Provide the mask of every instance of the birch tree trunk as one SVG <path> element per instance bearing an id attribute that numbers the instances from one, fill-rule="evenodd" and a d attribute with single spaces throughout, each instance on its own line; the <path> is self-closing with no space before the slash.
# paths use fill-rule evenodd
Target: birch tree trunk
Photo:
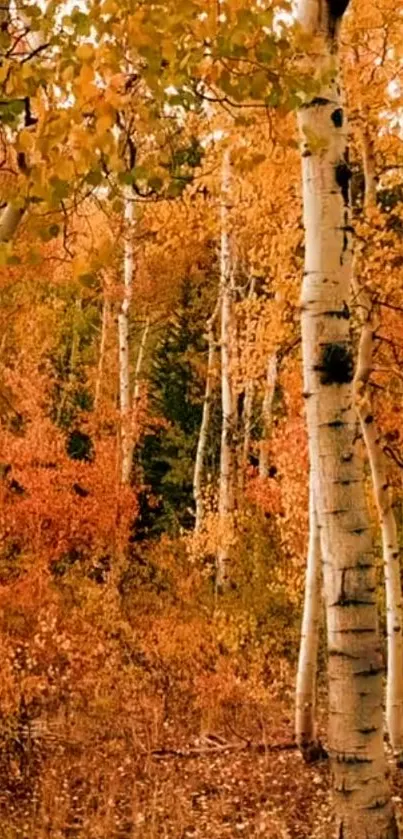
<path id="1" fill-rule="evenodd" d="M 272 411 L 277 375 L 277 355 L 275 352 L 269 356 L 267 368 L 266 380 L 262 408 L 263 432 L 263 437 L 260 445 L 259 466 L 259 474 L 261 478 L 267 478 L 269 475 L 269 443 L 272 421 Z"/>
<path id="2" fill-rule="evenodd" d="M 75 302 L 72 324 L 71 346 L 68 367 L 67 381 L 62 389 L 60 401 L 57 412 L 57 424 L 61 423 L 63 412 L 69 400 L 71 400 L 75 383 L 77 362 L 79 355 L 80 342 L 79 321 L 82 315 L 82 301 L 79 297 Z"/>
<path id="3" fill-rule="evenodd" d="M 230 162 L 230 149 L 224 152 L 222 171 L 220 280 L 221 322 L 221 371 L 222 417 L 219 496 L 219 546 L 217 554 L 217 574 L 216 583 L 218 591 L 224 591 L 230 588 L 231 581 L 229 572 L 230 552 L 233 536 L 234 490 L 234 428 L 235 414 L 230 363 L 230 342 L 232 303 L 232 273 L 229 222 Z"/>
<path id="4" fill-rule="evenodd" d="M 320 535 L 317 520 L 312 474 L 310 477 L 309 500 L 309 542 L 308 546 L 304 601 L 296 689 L 295 733 L 297 743 L 307 763 L 321 756 L 322 750 L 317 740 L 316 727 L 316 704 L 317 670 L 321 601 L 321 570 Z"/>
<path id="5" fill-rule="evenodd" d="M 248 466 L 251 441 L 253 407 L 255 388 L 255 384 L 253 379 L 249 372 L 247 372 L 245 387 L 244 401 L 242 414 L 243 426 L 243 436 L 242 455 L 240 467 L 239 484 L 240 491 L 244 489 L 246 473 Z M 245 343 L 246 345 L 244 349 L 248 360 L 251 343 L 253 346 L 252 323 L 250 309 L 248 308 L 247 313 Z M 256 281 L 254 276 L 251 281 L 248 296 L 249 302 L 252 302 L 255 296 L 255 291 Z"/>
<path id="6" fill-rule="evenodd" d="M 133 244 L 134 202 L 127 197 L 125 204 L 125 211 L 124 258 L 123 262 L 124 286 L 123 297 L 118 318 L 119 360 L 120 415 L 121 421 L 121 484 L 129 484 L 132 462 L 132 451 L 133 447 L 132 440 L 131 417 L 130 376 L 129 313 L 132 294 L 133 272 Z"/>
<path id="7" fill-rule="evenodd" d="M 220 303 L 220 298 L 207 326 L 208 354 L 205 393 L 203 403 L 202 418 L 198 440 L 193 481 L 193 489 L 196 512 L 195 521 L 195 532 L 199 532 L 202 527 L 204 515 L 203 484 L 203 477 L 205 456 L 207 440 L 210 422 L 212 397 L 214 380 L 214 363 L 216 347 L 214 332 L 214 324 L 217 317 Z"/>
<path id="8" fill-rule="evenodd" d="M 240 487 L 242 488 L 245 483 L 245 477 L 249 462 L 249 456 L 251 444 L 252 423 L 253 405 L 255 388 L 253 378 L 248 378 L 245 388 L 245 393 L 243 411 L 243 442 L 242 453 L 241 476 Z"/>
<path id="9" fill-rule="evenodd" d="M 2 211 L 0 217 L 0 243 L 5 243 L 12 240 L 16 232 L 24 213 L 23 209 L 15 206 L 10 202 Z"/>
<path id="10" fill-rule="evenodd" d="M 397 839 L 397 830 L 386 775 L 382 723 L 382 659 L 379 639 L 376 602 L 376 577 L 372 541 L 365 501 L 363 463 L 354 447 L 355 415 L 353 393 L 353 365 L 349 324 L 352 269 L 347 132 L 336 62 L 338 31 L 347 3 L 336 0 L 299 0 L 299 19 L 307 33 L 317 37 L 315 48 L 317 73 L 328 78 L 316 96 L 301 107 L 299 114 L 302 154 L 304 219 L 306 240 L 301 322 L 304 378 L 310 461 L 321 537 L 329 658 L 329 744 L 332 770 L 336 839 Z"/>
<path id="11" fill-rule="evenodd" d="M 392 505 L 392 500 L 388 481 L 386 459 L 380 444 L 379 434 L 375 423 L 369 388 L 369 381 L 373 366 L 375 324 L 373 317 L 373 307 L 368 294 L 354 282 L 355 295 L 358 301 L 362 324 L 358 353 L 355 383 L 356 406 L 370 464 L 374 494 L 380 521 L 382 540 L 386 595 L 387 641 L 387 664 L 386 719 L 390 741 L 399 764 L 403 763 L 403 604 L 400 574 L 400 554 L 397 527 Z M 366 129 L 361 136 L 365 178 L 365 205 L 366 210 L 375 205 L 376 199 L 375 161 L 372 141 L 369 133 Z"/>
<path id="12" fill-rule="evenodd" d="M 103 303 L 102 312 L 101 337 L 100 342 L 98 366 L 97 375 L 95 384 L 94 407 L 95 411 L 99 406 L 101 392 L 105 358 L 106 341 L 110 311 L 110 305 L 109 301 L 104 299 Z"/>
<path id="13" fill-rule="evenodd" d="M 134 453 L 134 449 L 137 444 L 138 438 L 139 412 L 141 396 L 141 378 L 143 367 L 146 347 L 150 324 L 150 318 L 147 316 L 141 335 L 135 369 L 133 393 L 132 428 L 132 457 Z"/>

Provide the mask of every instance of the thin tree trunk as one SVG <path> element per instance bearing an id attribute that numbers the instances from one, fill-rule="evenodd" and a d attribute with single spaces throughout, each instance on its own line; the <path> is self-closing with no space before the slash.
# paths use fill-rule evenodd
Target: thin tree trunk
<path id="1" fill-rule="evenodd" d="M 366 446 L 371 470 L 374 493 L 380 521 L 382 540 L 386 595 L 387 639 L 387 667 L 386 718 L 390 741 L 399 764 L 403 762 L 403 604 L 400 574 L 400 556 L 398 535 L 387 474 L 386 459 L 380 444 L 378 431 L 375 423 L 369 387 L 369 381 L 373 366 L 375 324 L 373 318 L 373 308 L 368 294 L 354 281 L 354 289 L 360 308 L 362 324 L 359 344 L 355 382 L 356 405 L 362 433 Z M 365 178 L 365 209 L 375 206 L 376 192 L 375 162 L 372 141 L 367 130 L 362 136 L 362 144 Z"/>
<path id="2" fill-rule="evenodd" d="M 269 356 L 268 362 L 264 394 L 262 408 L 263 432 L 263 437 L 260 445 L 259 466 L 259 474 L 261 478 L 267 478 L 269 475 L 269 441 L 271 432 L 272 418 L 272 410 L 276 383 L 277 375 L 277 355 L 275 352 Z"/>
<path id="3" fill-rule="evenodd" d="M 310 762 L 320 757 L 323 752 L 317 740 L 316 725 L 316 706 L 317 672 L 321 602 L 321 567 L 320 536 L 317 519 L 312 475 L 310 475 L 309 500 L 309 542 L 308 546 L 304 601 L 296 689 L 295 735 L 297 743 L 306 761 Z"/>
<path id="4" fill-rule="evenodd" d="M 242 458 L 240 470 L 239 488 L 242 492 L 245 482 L 246 472 L 248 467 L 251 442 L 253 408 L 255 388 L 255 384 L 253 379 L 250 374 L 247 374 L 245 386 L 245 392 L 243 408 L 243 435 Z M 248 359 L 249 350 L 251 342 L 251 319 L 249 308 L 247 312 L 246 333 L 246 347 L 245 351 Z M 253 300 L 255 293 L 255 289 L 256 281 L 254 276 L 251 281 L 248 296 L 249 301 Z"/>
<path id="5" fill-rule="evenodd" d="M 97 375 L 95 385 L 94 408 L 96 410 L 98 409 L 100 400 L 103 376 L 104 370 L 106 342 L 110 311 L 110 305 L 109 300 L 104 299 L 103 303 L 102 314 L 101 337 L 100 343 Z"/>
<path id="6" fill-rule="evenodd" d="M 133 408 L 132 439 L 132 456 L 136 442 L 136 434 L 138 427 L 140 402 L 141 396 L 141 378 L 145 356 L 145 352 L 150 325 L 150 318 L 147 316 L 141 335 L 135 369 L 133 393 Z"/>
<path id="7" fill-rule="evenodd" d="M 230 571 L 230 554 L 233 536 L 234 490 L 234 422 L 235 416 L 230 364 L 230 341 L 232 310 L 232 271 L 229 226 L 230 155 L 230 149 L 224 152 L 222 176 L 221 215 L 220 293 L 221 303 L 221 380 L 222 402 L 222 422 L 219 497 L 219 547 L 217 555 L 217 590 L 224 591 L 231 587 Z"/>
<path id="8" fill-rule="evenodd" d="M 216 349 L 216 345 L 214 333 L 214 324 L 218 314 L 220 302 L 219 298 L 216 307 L 207 325 L 208 356 L 205 391 L 203 403 L 202 418 L 197 447 L 193 483 L 193 489 L 196 512 L 195 521 L 195 532 L 200 531 L 203 523 L 204 513 L 203 482 L 204 464 L 207 440 L 210 422 L 212 397 L 214 380 L 214 362 Z"/>
<path id="9" fill-rule="evenodd" d="M 243 426 L 244 434 L 242 454 L 241 480 L 241 484 L 243 487 L 245 481 L 245 477 L 249 462 L 249 457 L 251 445 L 253 406 L 254 399 L 255 385 L 252 378 L 248 378 L 245 388 L 245 394 L 243 410 Z"/>
<path id="10" fill-rule="evenodd" d="M 135 369 L 133 396 L 134 407 L 136 408 L 140 398 L 141 394 L 140 392 L 141 376 L 144 360 L 145 352 L 150 325 L 150 318 L 147 318 L 142 331 L 141 336 Z"/>
<path id="11" fill-rule="evenodd" d="M 383 748 L 382 691 L 382 660 L 378 630 L 376 599 L 376 571 L 365 497 L 363 463 L 354 446 L 355 416 L 352 380 L 353 374 L 350 327 L 351 247 L 346 121 L 341 101 L 336 56 L 339 25 L 346 5 L 330 0 L 299 0 L 300 22 L 310 35 L 322 37 L 322 47 L 317 39 L 315 50 L 318 75 L 328 75 L 320 90 L 298 111 L 302 153 L 304 219 L 306 241 L 301 323 L 304 377 L 310 460 L 321 537 L 329 658 L 329 742 L 332 770 L 336 839 L 397 839 L 397 830 L 386 775 L 386 765 Z"/>
<path id="12" fill-rule="evenodd" d="M 11 241 L 15 234 L 24 213 L 23 209 L 15 206 L 9 202 L 3 210 L 0 216 L 0 243 L 5 243 Z"/>
<path id="13" fill-rule="evenodd" d="M 129 312 L 132 294 L 133 272 L 134 257 L 133 252 L 133 242 L 134 202 L 127 197 L 125 204 L 124 265 L 124 287 L 123 298 L 118 317 L 119 363 L 120 408 L 121 424 L 121 484 L 128 484 L 130 480 L 132 461 L 131 405 L 130 388 L 130 357 L 129 334 Z"/>
<path id="14" fill-rule="evenodd" d="M 62 390 L 59 406 L 57 412 L 57 424 L 61 423 L 63 413 L 69 398 L 71 398 L 75 377 L 80 342 L 79 337 L 79 331 L 77 327 L 77 320 L 78 316 L 81 316 L 82 308 L 82 301 L 79 297 L 75 302 L 72 326 L 72 331 L 70 357 L 69 360 L 67 381 L 65 386 Z"/>

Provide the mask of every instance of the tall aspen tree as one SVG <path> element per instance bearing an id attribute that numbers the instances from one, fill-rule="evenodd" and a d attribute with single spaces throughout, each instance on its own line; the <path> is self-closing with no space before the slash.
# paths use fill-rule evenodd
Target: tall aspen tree
<path id="1" fill-rule="evenodd" d="M 316 724 L 316 707 L 317 671 L 321 602 L 321 568 L 320 535 L 318 526 L 315 502 L 315 494 L 311 474 L 310 479 L 309 502 L 309 542 L 308 546 L 303 615 L 297 676 L 296 693 L 295 734 L 297 743 L 308 762 L 320 754 L 320 748 L 317 741 Z"/>
<path id="2" fill-rule="evenodd" d="M 392 505 L 392 499 L 387 474 L 386 458 L 381 446 L 379 433 L 376 427 L 369 386 L 369 382 L 373 366 L 375 325 L 372 301 L 365 289 L 359 287 L 354 277 L 354 290 L 361 318 L 361 332 L 358 351 L 355 384 L 356 405 L 370 465 L 374 494 L 379 516 L 381 530 L 386 596 L 387 652 L 386 721 L 391 744 L 398 762 L 402 764 L 403 758 L 403 603 L 400 573 L 400 553 L 397 527 Z M 366 211 L 376 205 L 376 175 L 373 143 L 369 130 L 365 129 L 361 133 L 361 141 L 365 180 L 364 207 Z"/>
<path id="3" fill-rule="evenodd" d="M 347 128 L 341 97 L 337 58 L 339 27 L 349 0 L 299 0 L 299 20 L 304 30 L 313 39 L 317 77 L 323 79 L 320 90 L 300 108 L 298 117 L 301 140 L 305 242 L 305 265 L 301 304 L 303 366 L 310 463 L 321 542 L 329 658 L 329 746 L 332 770 L 336 839 L 396 839 L 397 831 L 388 784 L 383 746 L 382 681 L 383 670 L 377 619 L 375 561 L 365 498 L 363 462 L 355 447 L 355 419 L 350 322 L 350 303 L 352 275 Z"/>
<path id="4" fill-rule="evenodd" d="M 234 398 L 231 377 L 231 358 L 230 347 L 232 312 L 233 304 L 231 246 L 229 224 L 231 166 L 230 149 L 226 148 L 223 156 L 221 194 L 221 235 L 220 266 L 221 370 L 222 422 L 220 466 L 219 497 L 219 546 L 217 554 L 217 575 L 216 579 L 217 589 L 223 591 L 230 587 L 230 552 L 233 534 L 234 494 L 234 436 L 235 414 Z"/>
<path id="5" fill-rule="evenodd" d="M 203 523 L 204 513 L 203 486 L 203 476 L 205 460 L 205 455 L 210 421 L 214 379 L 214 363 L 216 351 L 216 344 L 214 332 L 214 326 L 218 313 L 220 305 L 220 296 L 216 307 L 207 324 L 207 331 L 208 353 L 205 392 L 203 401 L 202 418 L 198 440 L 193 481 L 193 492 L 196 510 L 195 523 L 195 532 L 200 531 Z"/>
<path id="6" fill-rule="evenodd" d="M 249 462 L 249 456 L 251 443 L 253 408 L 255 388 L 255 383 L 251 374 L 247 371 L 245 386 L 244 400 L 242 416 L 243 426 L 243 437 L 242 454 L 240 466 L 239 485 L 240 490 L 244 488 L 246 474 Z M 253 339 L 252 332 L 252 324 L 250 306 L 255 297 L 255 289 L 256 281 L 254 276 L 251 281 L 248 296 L 249 305 L 247 311 L 246 318 L 245 351 L 248 356 Z"/>
<path id="7" fill-rule="evenodd" d="M 269 441 L 272 423 L 272 410 L 277 377 L 277 367 L 278 365 L 276 352 L 273 352 L 268 359 L 262 407 L 263 435 L 260 445 L 259 464 L 259 474 L 261 478 L 267 478 L 269 475 Z"/>
<path id="8" fill-rule="evenodd" d="M 133 248 L 134 202 L 128 196 L 125 201 L 124 217 L 125 221 L 123 265 L 123 276 L 124 282 L 123 297 L 118 316 L 119 362 L 119 384 L 121 431 L 121 480 L 123 484 L 129 483 L 132 463 L 132 445 L 130 373 L 129 317 L 129 313 L 132 294 L 134 253 Z"/>

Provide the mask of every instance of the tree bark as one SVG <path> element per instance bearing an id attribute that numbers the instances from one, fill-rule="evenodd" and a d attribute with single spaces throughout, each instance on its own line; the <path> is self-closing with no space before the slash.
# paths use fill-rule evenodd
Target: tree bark
<path id="1" fill-rule="evenodd" d="M 118 318 L 119 358 L 120 415 L 121 421 L 121 484 L 128 484 L 130 480 L 133 447 L 132 442 L 131 414 L 130 379 L 129 313 L 132 294 L 133 274 L 133 264 L 134 260 L 133 249 L 134 202 L 128 197 L 125 203 L 125 212 L 124 257 L 123 264 L 124 284 L 123 297 Z"/>
<path id="2" fill-rule="evenodd" d="M 309 761 L 315 757 L 315 752 L 319 752 L 316 731 L 316 704 L 317 670 L 321 601 L 321 570 L 320 535 L 317 520 L 312 474 L 310 478 L 309 503 L 309 534 L 303 615 L 297 676 L 296 693 L 295 731 L 297 743 L 304 757 Z"/>
<path id="3" fill-rule="evenodd" d="M 275 352 L 269 356 L 268 362 L 264 394 L 262 407 L 263 435 L 260 445 L 259 466 L 259 474 L 261 478 L 267 478 L 269 475 L 269 443 L 272 421 L 272 411 L 277 375 L 277 355 Z"/>
<path id="4" fill-rule="evenodd" d="M 141 395 L 141 378 L 143 367 L 146 347 L 150 324 L 150 318 L 147 317 L 142 330 L 135 369 L 133 393 L 133 411 L 132 434 L 132 457 L 134 452 L 134 448 L 137 443 L 136 437 L 138 440 L 136 433 L 138 429 L 139 412 Z"/>
<path id="5" fill-rule="evenodd" d="M 203 403 L 202 418 L 198 440 L 193 481 L 193 489 L 196 512 L 195 519 L 195 532 L 199 532 L 202 527 L 204 515 L 203 482 L 204 465 L 207 439 L 210 423 L 211 407 L 214 379 L 214 362 L 216 349 L 216 345 L 214 333 L 214 324 L 217 317 L 220 303 L 220 298 L 215 309 L 207 324 L 208 355 L 206 379 L 205 392 Z"/>
<path id="6" fill-rule="evenodd" d="M 232 274 L 229 220 L 230 166 L 230 150 L 226 149 L 223 157 L 221 197 L 221 241 L 220 264 L 221 336 L 221 371 L 222 417 L 219 496 L 219 546 L 217 554 L 217 575 L 216 580 L 217 590 L 222 591 L 229 589 L 231 585 L 230 570 L 230 552 L 233 539 L 234 489 L 234 435 L 235 415 L 233 391 L 231 379 L 230 335 L 232 312 Z"/>
<path id="7" fill-rule="evenodd" d="M 97 375 L 95 385 L 94 405 L 94 409 L 97 410 L 99 406 L 104 368 L 106 342 L 109 319 L 110 311 L 110 304 L 108 300 L 104 299 L 103 303 L 102 312 L 101 337 L 100 342 L 98 366 Z"/>
<path id="8" fill-rule="evenodd" d="M 386 458 L 380 444 L 380 438 L 374 419 L 369 383 L 373 365 L 375 327 L 372 304 L 369 296 L 354 279 L 354 290 L 359 306 L 362 322 L 355 379 L 355 400 L 361 428 L 367 451 L 370 465 L 375 499 L 381 527 L 386 594 L 387 650 L 386 720 L 390 741 L 399 764 L 403 763 L 403 603 L 400 573 L 400 554 L 397 528 L 387 474 Z M 367 129 L 362 135 L 362 146 L 365 177 L 365 205 L 366 210 L 375 205 L 376 191 L 375 161 L 372 140 Z"/>
<path id="9" fill-rule="evenodd" d="M 76 298 L 72 322 L 71 346 L 68 367 L 67 381 L 62 389 L 60 401 L 57 412 L 57 424 L 61 424 L 63 412 L 69 399 L 71 400 L 75 382 L 77 362 L 79 356 L 80 342 L 79 330 L 77 321 L 81 318 L 82 312 L 82 302 L 81 298 Z"/>
<path id="10" fill-rule="evenodd" d="M 3 210 L 0 216 L 0 243 L 5 243 L 11 241 L 15 234 L 24 213 L 23 209 L 15 206 L 9 202 Z"/>
<path id="11" fill-rule="evenodd" d="M 363 463 L 355 448 L 355 415 L 353 393 L 353 366 L 349 320 L 352 271 L 348 157 L 346 120 L 341 100 L 336 57 L 339 26 L 347 4 L 329 0 L 300 0 L 299 9 L 300 22 L 306 31 L 317 38 L 315 49 L 317 74 L 326 77 L 319 92 L 300 109 L 298 117 L 301 139 L 305 241 L 305 263 L 301 317 L 304 381 L 310 460 L 321 538 L 329 659 L 329 743 L 333 783 L 336 839 L 397 839 L 397 830 L 386 774 L 382 722 L 382 661 L 377 622 L 375 563 L 365 498 Z"/>
<path id="12" fill-rule="evenodd" d="M 247 470 L 249 462 L 249 458 L 251 442 L 252 426 L 253 408 L 255 389 L 255 383 L 249 372 L 246 375 L 243 409 L 242 413 L 243 429 L 243 439 L 241 463 L 240 462 L 239 489 L 241 493 L 244 489 Z M 248 360 L 251 343 L 253 344 L 252 327 L 250 308 L 248 308 L 246 316 L 245 345 L 244 350 Z M 250 302 L 254 300 L 256 280 L 254 276 L 251 281 L 248 296 Z"/>

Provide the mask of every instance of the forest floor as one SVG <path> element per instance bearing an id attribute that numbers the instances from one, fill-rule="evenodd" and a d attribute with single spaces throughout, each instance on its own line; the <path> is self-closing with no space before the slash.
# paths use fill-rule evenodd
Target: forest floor
<path id="1" fill-rule="evenodd" d="M 177 724 L 166 723 L 163 738 L 144 754 L 130 751 L 116 769 L 119 779 L 98 780 L 101 757 L 96 745 L 90 746 L 85 761 L 69 743 L 53 745 L 41 770 L 28 786 L 15 778 L 2 778 L 0 794 L 0 836 L 9 839 L 164 839 L 227 839 L 263 837 L 267 839 L 312 839 L 323 835 L 323 826 L 330 816 L 327 761 L 307 766 L 292 744 L 292 732 L 288 712 L 273 706 L 272 715 L 265 726 L 264 739 L 252 738 L 259 748 L 250 747 L 238 736 L 205 735 L 189 737 L 189 730 L 181 732 Z M 287 747 L 272 752 L 279 744 Z M 96 806 L 91 805 L 91 799 L 98 799 Z"/>
<path id="2" fill-rule="evenodd" d="M 332 835 L 331 800 L 329 786 L 329 765 L 326 759 L 307 765 L 294 745 L 289 708 L 275 705 L 270 719 L 266 722 L 263 741 L 253 744 L 243 743 L 239 736 L 230 738 L 230 742 L 218 736 L 196 738 L 181 749 L 168 747 L 155 751 L 145 759 L 137 780 L 133 779 L 136 790 L 136 810 L 133 814 L 131 838 L 138 839 L 234 839 L 240 837 L 247 839 L 323 839 Z M 403 792 L 403 771 L 394 769 L 392 758 L 389 759 L 394 799 L 400 822 Z"/>
<path id="3" fill-rule="evenodd" d="M 326 763 L 306 767 L 297 751 L 269 752 L 261 755 L 249 750 L 212 755 L 208 754 L 190 759 L 167 759 L 154 762 L 144 789 L 142 822 L 143 830 L 137 835 L 151 839 L 158 836 L 179 839 L 220 839 L 263 837 L 267 839 L 311 839 L 319 834 L 318 830 L 329 818 L 328 769 Z"/>
<path id="4" fill-rule="evenodd" d="M 263 739 L 253 736 L 254 747 L 226 727 L 224 735 L 191 736 L 186 719 L 182 728 L 175 722 L 165 721 L 163 731 L 148 750 L 130 748 L 116 756 L 116 744 L 109 749 L 90 739 L 80 746 L 54 741 L 47 750 L 46 760 L 40 760 L 40 771 L 35 772 L 35 753 L 32 768 L 17 777 L 15 764 L 9 767 L 10 776 L 1 778 L 0 803 L 0 837 L 7 839 L 158 839 L 252 839 L 259 837 L 270 839 L 323 839 L 330 823 L 329 772 L 327 760 L 307 766 L 292 744 L 292 728 L 288 706 L 274 703 L 265 719 Z M 399 773 L 395 786 L 395 796 L 403 789 L 403 773 Z M 246 736 L 255 735 L 261 727 L 254 719 Z"/>
<path id="5" fill-rule="evenodd" d="M 104 736 L 94 738 L 89 730 L 77 741 L 52 742 L 32 750 L 32 764 L 21 771 L 12 761 L 0 779 L 0 839 L 239 839 L 326 839 L 331 836 L 331 804 L 329 792 L 329 767 L 326 759 L 307 766 L 293 743 L 291 695 L 288 690 L 283 702 L 277 695 L 269 706 L 256 710 L 256 703 L 229 713 L 221 724 L 201 734 L 191 710 L 180 719 L 165 719 L 152 736 L 142 736 L 134 721 L 133 736 L 127 740 L 123 731 L 120 744 L 104 730 Z M 403 770 L 394 770 L 391 762 L 391 776 L 395 802 L 400 810 L 403 794 Z M 325 718 L 322 710 L 319 730 L 324 731 Z"/>

